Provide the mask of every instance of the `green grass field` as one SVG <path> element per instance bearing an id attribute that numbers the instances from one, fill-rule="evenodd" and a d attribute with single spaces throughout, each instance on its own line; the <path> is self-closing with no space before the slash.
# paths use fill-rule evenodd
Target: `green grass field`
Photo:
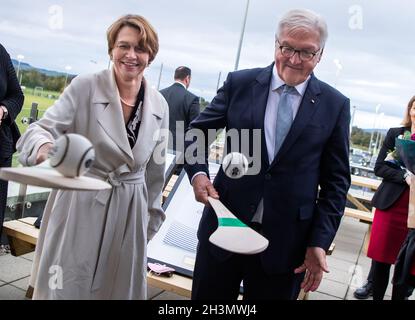
<path id="1" fill-rule="evenodd" d="M 38 104 L 38 118 L 41 118 L 46 110 L 48 108 L 54 103 L 56 99 L 49 97 L 59 97 L 60 93 L 59 92 L 45 91 L 41 92 L 36 89 L 36 95 L 33 95 L 33 88 L 25 88 L 24 93 L 25 99 L 23 107 L 16 119 L 16 122 L 22 135 L 26 130 L 28 125 L 22 123 L 22 118 L 26 117 L 29 118 L 30 116 L 31 107 L 34 102 Z M 14 154 L 13 159 L 13 167 L 18 165 L 17 154 Z M 37 94 L 41 94 L 40 96 Z"/>
<path id="2" fill-rule="evenodd" d="M 29 117 L 32 103 L 38 103 L 38 118 L 41 118 L 48 107 L 49 108 L 61 94 L 59 92 L 49 91 L 43 91 L 41 92 L 37 90 L 33 96 L 33 88 L 26 88 L 24 91 L 25 101 L 22 110 L 18 116 L 16 120 L 21 131 L 23 134 L 28 126 L 21 123 L 21 119 L 24 117 Z"/>

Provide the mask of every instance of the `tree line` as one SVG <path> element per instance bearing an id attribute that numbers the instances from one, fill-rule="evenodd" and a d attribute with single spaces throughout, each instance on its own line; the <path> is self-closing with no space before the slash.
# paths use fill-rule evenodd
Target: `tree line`
<path id="1" fill-rule="evenodd" d="M 42 89 L 47 90 L 61 92 L 64 90 L 66 75 L 58 76 L 49 76 L 43 73 L 41 73 L 35 70 L 21 70 L 21 74 L 22 76 L 21 80 L 21 84 L 27 87 L 31 87 L 33 88 L 38 86 L 44 88 Z M 71 83 L 70 82 L 75 76 L 68 75 L 67 84 Z"/>
<path id="2" fill-rule="evenodd" d="M 351 134 L 351 145 L 356 147 L 360 147 L 362 149 L 368 149 L 370 143 L 371 137 L 372 135 L 372 144 L 376 143 L 377 141 L 377 148 L 379 149 L 383 140 L 384 140 L 385 133 L 380 133 L 380 137 L 377 137 L 378 133 L 374 131 L 373 135 L 369 132 L 365 131 L 362 129 L 355 126 L 353 126 Z"/>
<path id="3" fill-rule="evenodd" d="M 27 87 L 33 88 L 38 87 L 43 87 L 43 90 L 62 92 L 64 88 L 66 75 L 58 76 L 49 76 L 36 70 L 32 69 L 33 70 L 21 70 L 22 77 L 21 84 Z M 368 148 L 370 141 L 371 133 L 365 131 L 355 126 L 352 128 L 351 139 L 351 145 L 360 147 L 364 149 Z M 202 97 L 200 97 L 201 112 L 208 105 L 209 101 L 207 101 Z M 69 74 L 66 81 L 68 85 L 75 76 Z"/>

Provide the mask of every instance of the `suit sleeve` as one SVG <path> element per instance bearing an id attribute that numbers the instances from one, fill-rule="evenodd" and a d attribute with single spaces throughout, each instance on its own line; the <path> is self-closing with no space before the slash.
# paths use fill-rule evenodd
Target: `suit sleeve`
<path id="1" fill-rule="evenodd" d="M 398 167 L 388 163 L 384 161 L 386 157 L 388 152 L 395 149 L 395 140 L 397 133 L 394 129 L 389 129 L 383 144 L 377 158 L 374 170 L 375 175 L 382 178 L 386 181 L 405 184 L 404 175 L 405 171 Z"/>
<path id="2" fill-rule="evenodd" d="M 335 127 L 323 151 L 320 178 L 320 191 L 317 200 L 311 236 L 308 245 L 310 247 L 319 247 L 327 250 L 332 242 L 339 226 L 345 207 L 347 195 L 351 180 L 350 174 L 349 155 L 349 135 L 350 113 L 350 100 L 346 99 L 343 104 L 342 111 L 339 116 Z"/>
<path id="3" fill-rule="evenodd" d="M 3 100 L 0 101 L 0 105 L 4 105 L 7 109 L 9 114 L 5 121 L 6 125 L 10 125 L 20 112 L 22 108 L 24 100 L 24 96 L 20 86 L 13 66 L 10 57 L 4 48 L 0 48 L 4 59 L 6 64 L 5 69 L 6 74 L 7 72 L 7 92 Z"/>
<path id="4" fill-rule="evenodd" d="M 226 125 L 226 116 L 232 80 L 231 75 L 230 73 L 222 88 L 218 90 L 217 94 L 213 100 L 195 120 L 190 124 L 189 129 L 186 133 L 185 146 L 185 163 L 184 168 L 186 171 L 190 180 L 196 172 L 204 172 L 209 176 L 207 159 L 209 155 L 209 147 L 216 137 L 215 133 L 210 130 L 223 129 Z"/>
<path id="5" fill-rule="evenodd" d="M 193 96 L 191 101 L 190 102 L 188 111 L 188 115 L 189 123 L 191 123 L 200 113 L 200 109 L 199 98 L 195 96 Z"/>

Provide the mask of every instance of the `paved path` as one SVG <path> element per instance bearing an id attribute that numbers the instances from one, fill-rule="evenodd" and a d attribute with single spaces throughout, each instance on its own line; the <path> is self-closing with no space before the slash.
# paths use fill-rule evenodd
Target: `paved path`
<path id="1" fill-rule="evenodd" d="M 364 282 L 370 267 L 370 259 L 365 256 L 362 252 L 363 240 L 368 226 L 352 218 L 344 217 L 335 240 L 336 247 L 332 255 L 328 257 L 328 262 L 330 273 L 326 274 L 317 292 L 310 293 L 309 300 L 353 300 L 353 290 Z M 33 253 L 18 257 L 14 257 L 9 254 L 0 256 L 0 300 L 5 299 L 16 299 L 20 300 L 24 298 L 28 283 L 33 257 Z M 152 287 L 148 287 L 148 293 L 149 299 L 163 300 L 168 299 L 186 299 L 186 298 Z M 389 300 L 391 295 L 391 285 L 389 285 L 386 294 L 385 299 Z M 411 300 L 415 300 L 415 295 L 412 295 Z"/>

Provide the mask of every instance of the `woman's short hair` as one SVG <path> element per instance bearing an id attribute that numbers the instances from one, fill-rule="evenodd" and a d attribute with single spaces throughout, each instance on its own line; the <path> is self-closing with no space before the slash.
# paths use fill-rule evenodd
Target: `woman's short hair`
<path id="1" fill-rule="evenodd" d="M 138 30 L 140 34 L 140 40 L 138 45 L 145 51 L 149 53 L 149 63 L 151 63 L 155 58 L 159 49 L 158 36 L 155 30 L 151 24 L 143 17 L 138 15 L 133 15 L 129 14 L 123 16 L 118 19 L 108 28 L 107 33 L 108 49 L 108 53 L 110 56 L 114 48 L 116 40 L 120 31 L 123 27 L 128 26 L 134 28 Z"/>
<path id="2" fill-rule="evenodd" d="M 275 36 L 275 40 L 277 41 L 280 35 L 283 30 L 288 30 L 288 32 L 294 31 L 296 29 L 302 28 L 314 30 L 318 31 L 320 36 L 320 49 L 324 48 L 328 35 L 328 31 L 326 22 L 321 16 L 314 12 L 310 10 L 304 9 L 295 9 L 286 13 L 281 19 L 278 24 L 277 30 Z"/>
<path id="3" fill-rule="evenodd" d="M 413 96 L 409 101 L 407 106 L 404 118 L 402 122 L 402 125 L 405 127 L 410 127 L 412 124 L 410 113 L 410 111 L 414 102 L 415 102 L 415 96 Z"/>

